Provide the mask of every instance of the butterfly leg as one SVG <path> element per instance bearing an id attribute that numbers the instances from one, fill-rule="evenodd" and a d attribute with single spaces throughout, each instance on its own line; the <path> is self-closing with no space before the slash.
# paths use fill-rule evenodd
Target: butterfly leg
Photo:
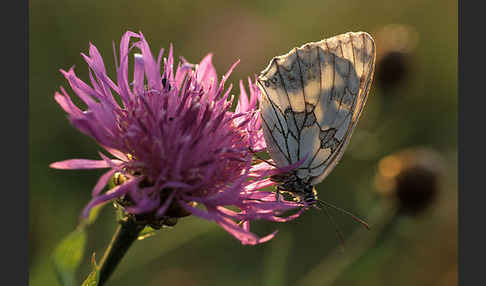
<path id="1" fill-rule="evenodd" d="M 280 198 L 281 194 L 280 195 L 280 190 L 278 187 L 275 193 L 275 197 L 277 202 L 281 202 Z"/>

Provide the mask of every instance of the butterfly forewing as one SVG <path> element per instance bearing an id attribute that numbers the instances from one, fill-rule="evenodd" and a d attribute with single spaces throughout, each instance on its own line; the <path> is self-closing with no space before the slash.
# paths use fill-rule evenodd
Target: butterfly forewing
<path id="1" fill-rule="evenodd" d="M 261 105 L 264 136 L 270 155 L 279 168 L 306 158 L 296 171 L 298 177 L 314 185 L 320 182 L 330 173 L 342 156 L 365 104 L 374 71 L 375 49 L 374 41 L 369 34 L 362 32 L 343 34 L 317 42 L 308 43 L 281 56 L 273 58 L 269 65 L 259 76 L 258 84 L 263 93 Z"/>

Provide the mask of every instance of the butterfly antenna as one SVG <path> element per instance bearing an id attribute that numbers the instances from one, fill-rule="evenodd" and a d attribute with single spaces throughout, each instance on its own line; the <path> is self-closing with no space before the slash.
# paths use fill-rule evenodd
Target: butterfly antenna
<path id="1" fill-rule="evenodd" d="M 256 152 L 251 149 L 251 147 L 249 147 L 249 151 L 256 157 L 260 160 L 263 161 L 268 164 L 274 167 L 275 167 L 277 166 L 273 163 L 267 160 L 260 157 Z"/>
<path id="2" fill-rule="evenodd" d="M 348 215 L 352 218 L 357 222 L 361 224 L 366 228 L 369 230 L 370 228 L 368 223 L 362 219 L 358 217 L 350 212 L 334 205 L 323 201 L 322 200 L 318 200 L 318 202 L 325 206 L 329 207 L 342 212 Z"/>
<path id="3" fill-rule="evenodd" d="M 341 245 L 341 248 L 344 252 L 344 237 L 339 227 L 327 209 L 327 208 L 324 207 L 323 209 L 325 213 L 329 219 L 332 225 L 334 226 L 336 233 L 337 236 L 340 241 Z"/>

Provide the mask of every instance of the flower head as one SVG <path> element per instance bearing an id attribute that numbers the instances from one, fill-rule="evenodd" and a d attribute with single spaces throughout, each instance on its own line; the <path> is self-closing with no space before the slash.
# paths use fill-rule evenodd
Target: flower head
<path id="1" fill-rule="evenodd" d="M 267 163 L 253 164 L 253 152 L 266 148 L 260 128 L 261 124 L 257 107 L 260 91 L 249 79 L 249 96 L 240 80 L 241 93 L 235 112 L 229 111 L 234 98 L 229 96 L 231 88 L 225 89 L 224 83 L 237 63 L 232 66 L 219 83 L 210 53 L 196 66 L 183 60 L 178 64 L 174 74 L 172 46 L 166 58 L 162 58 L 163 50 L 154 59 L 147 42 L 141 33 L 126 32 L 122 38 L 120 45 L 119 58 L 116 62 L 116 82 L 108 77 L 101 56 L 94 45 L 90 45 L 89 55 L 82 55 L 90 67 L 90 85 L 79 79 L 72 68 L 68 71 L 61 70 L 74 92 L 87 106 L 84 111 L 77 107 L 63 88 L 55 94 L 55 100 L 68 114 L 73 125 L 83 133 L 93 138 L 115 158 L 110 158 L 100 152 L 101 160 L 74 159 L 53 163 L 51 167 L 61 169 L 77 169 L 110 168 L 99 179 L 92 192 L 93 197 L 83 211 L 83 217 L 95 206 L 115 199 L 121 205 L 126 213 L 153 221 L 173 216 L 174 208 L 217 223 L 244 244 L 257 244 L 271 239 L 275 233 L 260 238 L 249 231 L 249 222 L 258 218 L 273 221 L 286 221 L 297 217 L 300 213 L 285 217 L 278 216 L 284 211 L 297 207 L 296 203 L 276 200 L 273 193 L 261 189 L 274 184 L 267 177 L 275 172 Z M 114 174 L 124 177 L 117 185 L 108 191 L 102 191 Z M 133 50 L 139 50 L 134 54 L 133 77 L 129 80 L 129 61 Z"/>
<path id="2" fill-rule="evenodd" d="M 391 200 L 402 214 L 413 215 L 419 215 L 432 206 L 440 194 L 441 190 L 441 181 L 446 170 L 444 168 L 445 165 L 443 156 L 435 150 L 422 147 L 416 147 L 399 151 L 386 156 L 380 160 L 378 167 L 378 171 L 375 177 L 375 182 L 376 188 L 384 197 L 392 199 Z"/>
<path id="3" fill-rule="evenodd" d="M 406 85 L 406 83 L 414 73 L 416 68 L 415 63 L 415 51 L 419 38 L 418 32 L 411 26 L 400 24 L 389 24 L 376 31 L 376 45 L 381 49 L 377 49 L 376 60 L 376 73 L 375 75 L 377 86 L 382 89 L 386 95 L 395 95 L 392 91 Z"/>

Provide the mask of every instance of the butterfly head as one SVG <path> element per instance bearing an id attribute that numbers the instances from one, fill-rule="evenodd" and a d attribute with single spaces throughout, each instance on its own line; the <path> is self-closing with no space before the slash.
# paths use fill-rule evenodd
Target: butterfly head
<path id="1" fill-rule="evenodd" d="M 311 205 L 309 206 L 315 205 L 318 200 L 317 193 L 315 187 L 309 184 L 307 184 L 301 197 L 303 202 L 307 205 Z"/>

